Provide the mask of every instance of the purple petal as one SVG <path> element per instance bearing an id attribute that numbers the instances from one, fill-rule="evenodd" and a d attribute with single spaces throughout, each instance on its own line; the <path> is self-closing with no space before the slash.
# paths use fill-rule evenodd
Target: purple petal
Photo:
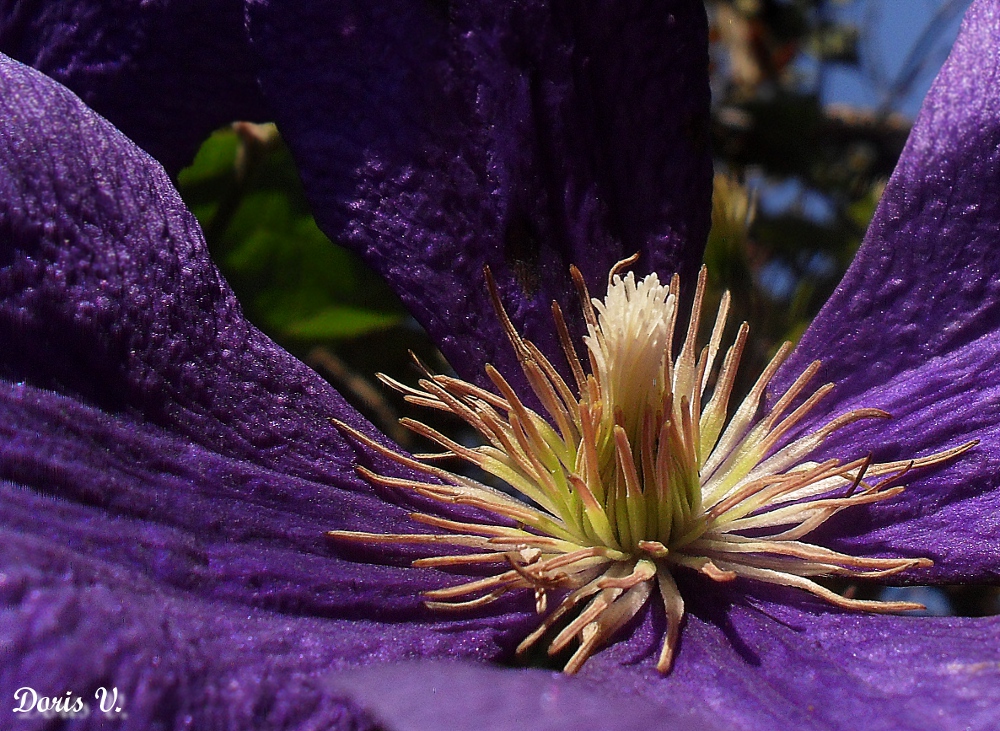
<path id="1" fill-rule="evenodd" d="M 161 167 L 63 88 L 10 60 L 0 61 L 0 111 L 6 127 L 0 141 L 0 226 L 5 249 L 0 258 L 0 339 L 5 344 L 0 375 L 72 395 L 108 410 L 133 412 L 224 455 L 249 459 L 264 466 L 318 479 L 352 474 L 352 450 L 327 420 L 331 415 L 355 421 L 356 415 L 327 384 L 245 321 L 233 294 L 209 260 L 199 226 L 180 200 Z"/>
<path id="2" fill-rule="evenodd" d="M 514 379 L 520 373 L 484 289 L 483 266 L 490 265 L 515 323 L 548 354 L 559 353 L 549 308 L 554 299 L 575 319 L 579 309 L 567 275 L 571 263 L 582 267 L 593 290 L 602 292 L 612 263 L 637 251 L 643 255 L 638 268 L 691 274 L 699 261 L 710 218 L 711 168 L 707 145 L 708 106 L 706 21 L 702 3 L 691 0 L 591 4 L 530 2 L 499 6 L 493 2 L 441 3 L 402 1 L 374 4 L 270 0 L 250 5 L 250 35 L 263 60 L 262 84 L 296 157 L 322 227 L 333 237 L 361 252 L 392 284 L 462 376 L 481 381 L 487 361 Z"/>
<path id="3" fill-rule="evenodd" d="M 323 482 L 297 478 L 238 459 L 225 457 L 129 417 L 108 415 L 65 398 L 27 385 L 3 385 L 0 399 L 2 448 L 0 476 L 30 489 L 5 488 L 3 525 L 15 534 L 49 539 L 58 536 L 60 546 L 91 558 L 112 562 L 163 584 L 209 596 L 299 614 L 322 616 L 374 616 L 414 618 L 429 616 L 420 603 L 419 592 L 449 579 L 439 572 L 370 566 L 337 560 L 338 551 L 324 533 L 334 526 L 380 531 L 409 529 L 407 514 L 369 494 L 355 493 L 364 488 L 339 475 L 327 475 Z M 405 566 L 406 558 L 397 558 L 396 565 Z"/>
<path id="4" fill-rule="evenodd" d="M 720 725 L 744 731 L 857 729 L 860 725 L 873 731 L 991 731 L 1000 721 L 1000 618 L 938 618 L 843 614 L 810 603 L 798 604 L 793 594 L 775 594 L 776 602 L 742 593 L 758 591 L 740 583 L 717 585 L 692 580 L 685 595 L 689 611 L 672 674 L 663 679 L 654 668 L 662 636 L 662 614 L 651 612 L 628 641 L 619 643 L 591 658 L 579 675 L 615 687 L 620 694 L 631 694 L 680 710 L 710 711 Z"/>
<path id="5" fill-rule="evenodd" d="M 0 258 L 0 374 L 5 380 L 0 398 L 0 477 L 73 502 L 182 531 L 152 566 L 152 551 L 139 550 L 133 568 L 166 575 L 239 600 L 301 607 L 295 611 L 352 611 L 392 602 L 384 596 L 395 595 L 403 612 L 422 613 L 416 594 L 436 572 L 397 571 L 406 585 L 393 587 L 392 571 L 367 573 L 353 563 L 338 569 L 330 562 L 336 552 L 324 532 L 337 527 L 384 532 L 412 528 L 403 508 L 390 505 L 354 474 L 357 461 L 372 461 L 339 434 L 328 419 L 333 416 L 375 433 L 327 384 L 245 321 L 232 294 L 210 261 L 198 225 L 184 208 L 161 167 L 54 81 L 8 59 L 0 59 L 0 115 L 5 125 L 0 141 L 0 228 L 5 246 Z M 217 545 L 222 553 L 211 560 L 219 573 L 199 585 L 185 549 L 189 535 Z M 120 529 L 110 527 L 101 540 L 85 532 L 79 539 L 80 550 L 106 552 L 119 541 Z M 31 531 L 32 508 L 7 516 L 18 531 Z M 78 516 L 50 532 L 72 534 L 75 519 L 85 531 L 94 518 Z M 329 599 L 341 586 L 343 597 Z"/>
<path id="6" fill-rule="evenodd" d="M 353 707 L 313 679 L 335 667 L 413 657 L 491 658 L 506 653 L 524 631 L 525 615 L 508 601 L 488 623 L 481 618 L 432 616 L 421 604 L 419 591 L 451 581 L 443 573 L 405 568 L 405 556 L 384 567 L 346 561 L 324 533 L 334 526 L 382 531 L 411 526 L 404 509 L 387 504 L 353 474 L 353 453 L 325 418 L 331 414 L 365 427 L 336 393 L 244 321 L 231 293 L 209 262 L 201 235 L 159 166 L 52 80 L 5 58 L 0 60 L 0 298 L 0 580 L 0 694 L 9 699 L 24 684 L 51 696 L 115 685 L 127 696 L 132 727 L 170 726 L 287 728 L 350 722 Z"/>
<path id="7" fill-rule="evenodd" d="M 968 344 L 1000 327 L 1000 245 L 1000 202 L 995 193 L 1000 174 L 1000 89 L 995 82 L 1000 66 L 996 40 L 1000 31 L 1000 4 L 995 0 L 977 0 L 968 12 L 952 52 L 929 93 L 864 242 L 844 280 L 805 335 L 782 377 L 787 384 L 812 358 L 824 361 L 825 376 L 837 382 L 839 398 L 847 398 L 887 381 L 895 375 Z"/>
<path id="8" fill-rule="evenodd" d="M 197 148 L 211 130 L 239 119 L 261 119 L 264 108 L 253 73 L 254 64 L 248 49 L 243 3 L 238 0 L 135 2 L 124 0 L 74 0 L 57 2 L 0 0 L 0 51 L 33 66 L 68 86 L 173 172 L 190 163 Z"/>
<path id="9" fill-rule="evenodd" d="M 274 541 L 298 532 L 306 540 L 297 547 L 328 556 L 333 552 L 322 534 L 335 526 L 382 531 L 406 519 L 404 510 L 387 506 L 354 472 L 357 461 L 370 462 L 329 423 L 334 416 L 376 434 L 329 385 L 244 320 L 233 295 L 211 263 L 198 225 L 182 204 L 161 167 L 67 91 L 40 74 L 5 58 L 0 61 L 0 115 L 5 125 L 0 144 L 0 228 L 4 248 L 0 258 L 0 376 L 30 389 L 4 395 L 4 449 L 0 477 L 25 483 L 65 497 L 144 518 L 163 513 L 162 493 L 175 495 L 173 522 L 191 531 L 225 531 L 220 515 L 231 515 L 239 536 L 252 526 L 255 535 Z M 275 509 L 252 507 L 255 494 Z M 163 479 L 176 474 L 184 488 Z"/>
<path id="10" fill-rule="evenodd" d="M 722 729 L 703 710 L 656 704 L 637 697 L 625 695 L 603 683 L 589 683 L 541 670 L 509 670 L 457 663 L 423 663 L 374 666 L 337 673 L 330 678 L 334 687 L 348 694 L 352 700 L 390 728 L 400 731 L 415 731 L 445 729 L 452 731 L 499 731 L 512 729 L 618 731 L 679 728 Z"/>
<path id="11" fill-rule="evenodd" d="M 286 729 L 376 727 L 364 724 L 368 716 L 323 677 L 331 671 L 361 663 L 384 662 L 427 655 L 469 657 L 483 652 L 484 644 L 458 626 L 442 632 L 417 623 L 383 623 L 361 619 L 346 620 L 267 610 L 210 597 L 169 585 L 101 559 L 86 559 L 58 541 L 4 532 L 0 548 L 0 692 L 11 702 L 16 689 L 27 686 L 41 695 L 58 696 L 69 691 L 89 701 L 93 713 L 88 727 L 107 728 L 93 698 L 98 687 L 116 688 L 121 695 L 120 707 L 129 715 L 125 728 Z M 0 719 L 24 720 L 5 702 Z"/>
<path id="12" fill-rule="evenodd" d="M 891 414 L 893 419 L 865 421 L 830 438 L 819 458 L 855 459 L 871 453 L 880 461 L 905 460 L 928 455 L 978 439 L 981 443 L 965 454 L 942 465 L 913 471 L 899 482 L 908 486 L 902 495 L 864 510 L 846 510 L 810 538 L 853 554 L 885 554 L 929 557 L 935 566 L 907 575 L 917 582 L 996 582 L 1000 575 L 1000 455 L 1000 333 L 993 333 L 892 377 L 887 382 L 847 400 L 836 400 L 838 412 L 864 406 L 881 408 Z"/>

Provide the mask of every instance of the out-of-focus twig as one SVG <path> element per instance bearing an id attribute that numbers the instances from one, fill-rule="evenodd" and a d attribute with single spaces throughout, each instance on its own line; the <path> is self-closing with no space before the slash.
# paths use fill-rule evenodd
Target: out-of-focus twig
<path id="1" fill-rule="evenodd" d="M 331 350 L 322 346 L 317 346 L 310 351 L 306 358 L 307 364 L 321 371 L 343 395 L 365 414 L 379 429 L 398 443 L 405 446 L 409 443 L 409 432 L 398 423 L 398 415 L 384 397 L 380 389 L 367 379 L 353 371 L 348 365 Z"/>

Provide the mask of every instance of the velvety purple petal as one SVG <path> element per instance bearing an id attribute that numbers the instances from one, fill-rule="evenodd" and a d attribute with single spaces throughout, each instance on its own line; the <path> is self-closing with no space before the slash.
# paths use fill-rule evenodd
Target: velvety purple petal
<path id="1" fill-rule="evenodd" d="M 338 666 L 415 657 L 493 658 L 505 654 L 524 632 L 528 615 L 508 601 L 492 617 L 432 615 L 420 602 L 419 591 L 453 581 L 444 573 L 406 568 L 403 555 L 380 567 L 346 560 L 324 533 L 333 527 L 396 531 L 412 525 L 403 509 L 387 503 L 353 474 L 352 451 L 326 421 L 331 413 L 365 427 L 335 392 L 245 322 L 231 293 L 209 262 L 200 233 L 158 165 L 70 94 L 39 73 L 4 58 L 0 63 L 0 101 L 4 130 L 0 145 L 0 484 L 0 694 L 9 699 L 23 685 L 54 697 L 69 691 L 90 697 L 99 686 L 116 686 L 127 696 L 128 728 L 259 728 L 364 727 L 366 716 L 313 678 Z"/>
<path id="2" fill-rule="evenodd" d="M 307 729 L 378 729 L 367 714 L 314 678 L 335 660 L 337 650 L 351 641 L 350 634 L 372 629 L 357 623 L 325 623 L 318 633 L 315 620 L 281 619 L 224 606 L 185 601 L 159 592 L 115 591 L 103 585 L 84 587 L 69 584 L 40 587 L 33 577 L 13 572 L 2 587 L 4 609 L 0 610 L 1 666 L 0 682 L 6 701 L 0 712 L 6 728 L 52 729 L 54 721 L 29 713 L 38 709 L 25 700 L 25 713 L 19 713 L 18 689 L 29 688 L 40 696 L 63 698 L 67 691 L 87 704 L 87 711 L 60 728 L 83 729 Z M 115 694 L 106 714 L 99 708 L 99 687 Z"/>
<path id="3" fill-rule="evenodd" d="M 604 290 L 610 266 L 618 259 L 641 251 L 638 269 L 694 274 L 709 226 L 711 175 L 708 141 L 707 33 L 704 7 L 695 0 L 604 2 L 443 3 L 406 0 L 379 3 L 267 0 L 249 5 L 250 32 L 262 60 L 262 87 L 293 150 L 321 226 L 335 239 L 356 249 L 387 278 L 462 376 L 483 380 L 482 365 L 490 361 L 513 379 L 520 373 L 485 292 L 483 265 L 490 265 L 515 323 L 547 353 L 558 354 L 549 306 L 557 299 L 578 324 L 579 308 L 567 273 L 571 263 L 580 266 L 596 293 Z"/>
<path id="4" fill-rule="evenodd" d="M 863 393 L 847 399 L 837 399 L 836 389 L 829 400 L 839 412 L 865 406 L 885 409 L 893 418 L 859 423 L 829 439 L 818 458 L 856 459 L 871 453 L 880 461 L 903 460 L 925 456 L 978 439 L 980 443 L 958 458 L 932 468 L 914 470 L 900 481 L 908 489 L 896 498 L 861 509 L 845 510 L 811 538 L 853 554 L 886 554 L 930 557 L 936 565 L 910 574 L 906 578 L 920 582 L 996 582 L 1000 577 L 1000 404 L 1000 333 L 994 332 L 902 372 Z"/>
<path id="5" fill-rule="evenodd" d="M 246 322 L 231 292 L 209 260 L 199 228 L 156 163 L 50 79 L 13 61 L 0 60 L 4 130 L 0 143 L 0 338 L 5 345 L 0 362 L 3 389 L 0 399 L 0 477 L 68 501 L 140 521 L 132 540 L 139 546 L 146 521 L 180 530 L 179 543 L 161 556 L 179 555 L 181 569 L 147 566 L 149 552 L 140 550 L 134 569 L 166 572 L 174 582 L 186 577 L 202 590 L 258 601 L 270 579 L 262 567 L 274 566 L 275 605 L 305 605 L 301 611 L 350 611 L 393 604 L 382 596 L 396 595 L 405 612 L 421 611 L 416 587 L 436 572 L 396 572 L 412 585 L 391 587 L 394 580 L 356 565 L 333 569 L 334 548 L 324 535 L 331 528 L 383 531 L 413 529 L 404 508 L 385 503 L 402 497 L 373 489 L 354 474 L 355 460 L 370 461 L 328 422 L 331 415 L 371 430 L 331 387 Z M 185 563 L 187 534 L 220 546 L 214 565 L 223 571 L 203 586 Z M 351 598 L 341 609 L 320 609 L 329 575 L 337 575 Z M 75 519 L 83 531 L 94 519 L 76 516 L 54 532 L 72 534 Z M 87 533 L 78 539 L 82 550 L 96 550 L 101 541 Z M 30 516 L 19 521 L 12 509 L 7 517 L 22 531 L 30 531 Z M 363 600 L 365 585 L 379 596 Z M 118 528 L 102 539 L 117 542 Z"/>
<path id="6" fill-rule="evenodd" d="M 72 395 L 107 410 L 134 413 L 221 454 L 249 459 L 282 472 L 323 480 L 335 475 L 353 480 L 353 449 L 327 420 L 331 415 L 356 421 L 357 415 L 323 380 L 245 321 L 233 294 L 210 261 L 198 223 L 184 207 L 162 168 L 61 86 L 7 59 L 0 63 L 0 118 L 5 124 L 0 146 L 0 343 L 4 343 L 0 376 Z"/>
<path id="7" fill-rule="evenodd" d="M 158 428 L 109 415 L 31 386 L 3 384 L 0 393 L 0 471 L 10 481 L 0 483 L 0 693 L 7 698 L 25 684 L 43 694 L 92 696 L 98 686 L 117 687 L 125 695 L 132 728 L 307 728 L 358 721 L 345 697 L 318 679 L 332 668 L 423 657 L 488 659 L 506 653 L 527 630 L 531 615 L 516 613 L 491 617 L 434 615 L 420 605 L 419 590 L 451 581 L 442 573 L 341 561 L 323 533 L 331 524 L 391 530 L 401 517 L 387 505 L 214 454 Z"/>
<path id="8" fill-rule="evenodd" d="M 32 489 L 5 489 L 3 524 L 16 534 L 58 537 L 62 546 L 148 575 L 165 584 L 211 596 L 300 614 L 408 618 L 429 616 L 418 597 L 419 590 L 448 582 L 441 572 L 374 566 L 337 560 L 341 553 L 324 534 L 333 526 L 383 532 L 413 528 L 404 511 L 370 494 L 360 494 L 348 478 L 329 474 L 323 482 L 305 480 L 214 453 L 154 427 L 123 416 L 112 416 L 32 386 L 3 384 L 0 394 L 1 435 L 0 476 Z M 397 555 L 395 565 L 406 566 L 406 559 Z"/>
<path id="9" fill-rule="evenodd" d="M 838 613 L 813 604 L 797 604 L 794 593 L 774 595 L 774 601 L 753 597 L 754 588 L 742 584 L 714 585 L 708 581 L 682 584 L 689 612 L 672 674 L 664 679 L 654 670 L 663 628 L 661 613 L 650 612 L 630 640 L 616 644 L 587 661 L 579 676 L 676 709 L 711 713 L 721 726 L 741 731 L 864 729 L 875 731 L 989 731 L 1000 725 L 1000 618 L 927 618 Z"/>
<path id="10" fill-rule="evenodd" d="M 825 361 L 824 376 L 837 382 L 839 398 L 848 398 L 939 355 L 943 355 L 1000 328 L 1000 201 L 995 192 L 1000 179 L 1000 88 L 995 82 L 1000 69 L 1000 4 L 995 0 L 977 0 L 969 10 L 951 54 L 930 91 L 856 259 L 841 284 L 803 338 L 782 379 L 786 383 L 814 357 Z"/>
<path id="11" fill-rule="evenodd" d="M 17 728 L 52 728 L 52 722 L 13 713 L 15 690 L 27 686 L 41 695 L 59 697 L 69 691 L 89 702 L 91 715 L 70 728 L 185 729 L 381 729 L 343 692 L 324 679 L 330 671 L 363 663 L 384 662 L 423 656 L 477 656 L 487 647 L 459 626 L 438 633 L 419 623 L 383 623 L 362 619 L 345 620 L 270 610 L 215 598 L 166 583 L 115 564 L 114 559 L 86 558 L 55 536 L 21 535 L 4 530 L 0 546 L 0 689 L 5 699 L 0 719 L 30 722 Z M 111 724 L 99 712 L 95 694 L 100 686 L 119 691 L 118 706 L 128 715 Z M 5 491 L 24 489 L 5 484 Z M 202 570 L 212 570 L 208 560 Z"/>
<path id="12" fill-rule="evenodd" d="M 166 2 L 137 2 L 126 0 L 75 0 L 52 2 L 45 0 L 0 0 L 0 51 L 39 69 L 73 90 L 173 172 L 190 163 L 198 146 L 212 129 L 238 119 L 261 119 L 264 108 L 254 76 L 254 64 L 248 49 L 243 4 L 238 0 L 170 0 Z"/>
<path id="13" fill-rule="evenodd" d="M 478 665 L 443 663 L 379 665 L 338 673 L 330 677 L 333 686 L 348 695 L 355 703 L 394 731 L 508 731 L 512 729 L 547 731 L 582 729 L 589 731 L 647 731 L 651 729 L 723 729 L 715 721 L 694 709 L 650 702 L 644 699 L 619 693 L 619 689 L 601 682 L 591 683 L 540 670 L 504 670 Z"/>

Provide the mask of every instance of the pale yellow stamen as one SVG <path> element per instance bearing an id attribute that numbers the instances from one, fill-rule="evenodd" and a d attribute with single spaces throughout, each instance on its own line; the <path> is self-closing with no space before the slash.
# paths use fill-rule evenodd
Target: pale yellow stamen
<path id="1" fill-rule="evenodd" d="M 374 484 L 415 493 L 447 505 L 467 505 L 503 519 L 495 525 L 413 513 L 412 519 L 439 532 L 402 534 L 331 531 L 329 535 L 341 541 L 460 549 L 414 560 L 415 567 L 498 566 L 496 574 L 424 593 L 429 608 L 462 611 L 488 605 L 511 590 L 532 590 L 542 622 L 516 649 L 524 655 L 568 617 L 546 649 L 553 655 L 577 642 L 564 670 L 574 672 L 642 609 L 655 589 L 662 599 L 668 627 L 656 668 L 668 673 L 678 642 L 685 605 L 672 573 L 686 568 L 721 583 L 741 578 L 798 588 L 841 608 L 885 612 L 919 608 L 919 604 L 852 599 L 837 594 L 810 578 L 822 576 L 877 578 L 931 565 L 928 559 L 855 557 L 799 540 L 841 510 L 889 499 L 904 489 L 889 485 L 913 469 L 932 466 L 957 457 L 976 442 L 908 461 L 875 463 L 870 456 L 843 463 L 835 458 L 818 463 L 807 458 L 833 433 L 859 420 L 889 418 L 883 410 L 859 408 L 838 416 L 816 430 L 787 440 L 833 387 L 831 383 L 807 391 L 821 364 L 813 362 L 766 413 L 760 414 L 767 387 L 791 350 L 785 343 L 730 418 L 728 405 L 749 330 L 744 322 L 711 384 L 728 316 L 729 294 L 723 296 L 707 345 L 697 353 L 696 341 L 706 290 L 706 273 L 702 269 L 680 351 L 672 354 L 680 288 L 677 276 L 665 287 L 653 273 L 640 281 L 625 271 L 635 256 L 613 268 L 605 300 L 591 299 L 580 272 L 572 269 L 587 325 L 585 369 L 557 304 L 551 310 L 576 389 L 570 387 L 543 354 L 515 331 L 487 271 L 487 283 L 499 317 L 544 416 L 527 407 L 506 378 L 489 365 L 486 372 L 498 393 L 425 369 L 418 389 L 381 377 L 411 403 L 456 414 L 483 437 L 485 445 L 472 449 L 411 418 L 401 422 L 445 451 L 416 458 L 400 454 L 340 422 L 334 424 L 353 439 L 433 481 L 383 476 L 361 467 L 358 473 Z M 531 499 L 533 505 L 427 462 L 456 457 L 475 465 Z M 547 611 L 551 592 L 562 595 L 554 609 Z"/>

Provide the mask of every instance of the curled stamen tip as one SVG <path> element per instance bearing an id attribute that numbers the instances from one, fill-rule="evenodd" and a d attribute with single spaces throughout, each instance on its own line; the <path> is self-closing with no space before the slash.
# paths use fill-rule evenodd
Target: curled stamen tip
<path id="1" fill-rule="evenodd" d="M 735 580 L 737 576 L 736 572 L 729 570 L 723 570 L 718 567 L 712 562 L 708 560 L 700 569 L 700 571 L 715 581 L 720 582 L 726 582 Z"/>
<path id="2" fill-rule="evenodd" d="M 655 558 L 664 558 L 668 556 L 669 550 L 664 544 L 659 541 L 645 540 L 640 540 L 637 545 L 638 548 Z"/>
<path id="3" fill-rule="evenodd" d="M 517 552 L 523 563 L 523 565 L 529 565 L 537 561 L 542 556 L 540 549 L 533 547 L 524 547 L 518 549 Z"/>
<path id="4" fill-rule="evenodd" d="M 547 607 L 547 593 L 542 589 L 535 589 L 535 594 L 536 614 L 545 614 Z"/>
<path id="5" fill-rule="evenodd" d="M 665 645 L 663 649 L 656 665 L 656 670 L 661 674 L 665 675 L 669 673 L 671 669 L 675 655 L 675 647 Z"/>
<path id="6" fill-rule="evenodd" d="M 636 252 L 630 256 L 617 262 L 610 271 L 608 279 L 609 287 L 613 285 L 615 276 L 620 274 L 625 269 L 635 263 L 640 258 L 640 252 Z"/>

